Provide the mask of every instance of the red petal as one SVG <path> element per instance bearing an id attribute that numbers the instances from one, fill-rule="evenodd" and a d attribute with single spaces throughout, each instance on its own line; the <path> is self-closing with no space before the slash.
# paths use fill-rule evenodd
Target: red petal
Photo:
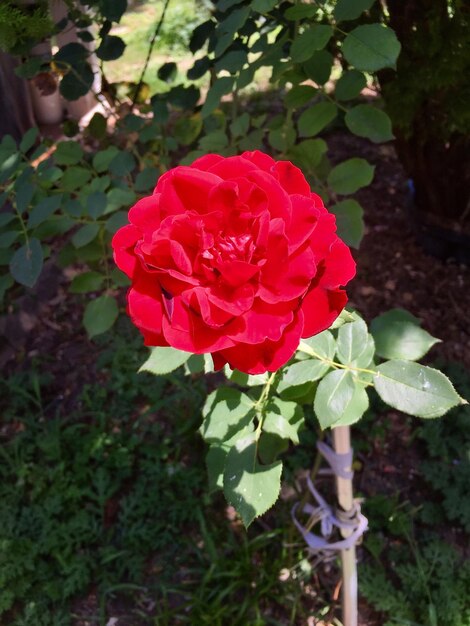
<path id="1" fill-rule="evenodd" d="M 306 197 L 298 194 L 291 195 L 292 209 L 292 219 L 286 233 L 289 243 L 289 252 L 292 252 L 302 245 L 312 234 L 316 226 L 319 217 L 319 213 L 310 197 Z"/>
<path id="2" fill-rule="evenodd" d="M 163 311 L 161 291 L 157 281 L 143 274 L 130 289 L 128 295 L 128 312 L 133 322 L 139 329 L 149 331 L 156 334 L 160 334 L 162 329 L 162 323 Z"/>
<path id="3" fill-rule="evenodd" d="M 319 283 L 322 287 L 331 288 L 335 288 L 341 285 L 345 285 L 355 276 L 356 270 L 356 265 L 352 257 L 351 252 L 344 242 L 337 238 L 335 242 L 331 245 L 330 253 L 325 260 L 324 265 L 324 270 Z"/>
<path id="4" fill-rule="evenodd" d="M 253 286 L 249 284 L 245 284 L 235 289 L 224 284 L 219 283 L 211 286 L 208 290 L 208 298 L 217 307 L 235 316 L 239 316 L 247 311 L 252 307 L 254 298 L 254 290 Z"/>
<path id="5" fill-rule="evenodd" d="M 274 169 L 279 178 L 279 181 L 283 188 L 290 194 L 301 194 L 309 197 L 311 193 L 310 185 L 309 185 L 300 169 L 294 165 L 289 161 L 280 161 L 275 164 Z"/>
<path id="6" fill-rule="evenodd" d="M 129 210 L 129 221 L 143 231 L 150 232 L 156 230 L 159 226 L 161 221 L 159 205 L 160 195 L 156 194 L 141 199 Z"/>
<path id="7" fill-rule="evenodd" d="M 281 337 L 284 331 L 291 323 L 294 317 L 293 309 L 296 303 L 289 302 L 285 302 L 273 304 L 267 304 L 258 299 L 256 299 L 252 308 L 242 315 L 240 319 L 243 321 L 244 325 L 238 333 L 229 335 L 234 341 L 246 344 L 256 344 L 264 342 L 265 340 L 278 341 Z"/>
<path id="8" fill-rule="evenodd" d="M 209 172 L 198 170 L 190 167 L 180 166 L 166 172 L 159 180 L 156 189 L 161 193 L 160 200 L 160 209 L 165 216 L 185 213 L 187 211 L 193 211 L 201 213 L 206 213 L 208 209 L 208 200 L 211 190 L 221 182 L 220 178 Z"/>
<path id="9" fill-rule="evenodd" d="M 279 341 L 266 341 L 262 343 L 253 345 L 240 343 L 234 347 L 221 351 L 216 359 L 219 364 L 222 360 L 221 357 L 227 361 L 231 367 L 240 371 L 250 374 L 260 374 L 267 371 L 274 372 L 284 365 L 293 355 L 298 346 L 303 323 L 303 316 L 300 310 L 291 324 L 285 331 Z"/>
<path id="10" fill-rule="evenodd" d="M 233 156 L 231 157 L 227 157 L 211 166 L 210 172 L 219 176 L 224 180 L 228 180 L 244 176 L 251 171 L 258 169 L 256 165 L 240 156 Z"/>
<path id="11" fill-rule="evenodd" d="M 207 154 L 197 159 L 192 163 L 190 167 L 204 171 L 209 170 L 213 166 L 225 158 L 216 154 Z"/>
<path id="12" fill-rule="evenodd" d="M 228 347 L 233 346 L 233 341 L 227 337 L 227 330 L 236 329 L 234 323 L 229 323 L 223 330 L 211 328 L 207 326 L 199 315 L 191 310 L 178 296 L 175 300 L 173 315 L 171 322 L 164 316 L 162 322 L 163 334 L 170 345 L 178 349 L 200 354 L 206 352 L 217 351 Z"/>
<path id="13" fill-rule="evenodd" d="M 137 259 L 134 252 L 134 249 L 137 242 L 141 237 L 141 232 L 134 225 L 126 225 L 119 229 L 115 234 L 112 241 L 112 246 L 114 250 L 114 259 L 119 268 L 131 278 L 133 277 L 136 267 Z"/>
<path id="14" fill-rule="evenodd" d="M 302 337 L 307 338 L 319 333 L 329 328 L 341 312 L 346 304 L 348 299 L 345 291 L 340 289 L 331 290 L 327 290 L 317 287 L 308 293 L 302 302 L 301 309 L 304 315 L 304 327 L 302 333 Z"/>
<path id="15" fill-rule="evenodd" d="M 250 161 L 256 165 L 259 168 L 267 172 L 272 173 L 275 165 L 274 159 L 268 155 L 258 150 L 253 151 L 248 151 L 244 152 L 241 156 L 245 159 Z"/>

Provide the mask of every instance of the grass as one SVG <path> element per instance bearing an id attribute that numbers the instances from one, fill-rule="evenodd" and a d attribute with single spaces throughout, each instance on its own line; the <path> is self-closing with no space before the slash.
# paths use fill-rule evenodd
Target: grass
<path id="1" fill-rule="evenodd" d="M 4 416 L 0 461 L 0 622 L 14 626 L 64 626 L 84 623 L 104 625 L 113 614 L 125 615 L 131 625 L 228 624 L 243 626 L 305 623 L 310 615 L 330 604 L 327 595 L 320 603 L 306 592 L 311 572 L 304 560 L 302 542 L 291 543 L 288 507 L 279 505 L 269 527 L 254 524 L 247 534 L 229 514 L 221 496 L 208 494 L 203 443 L 196 431 L 206 387 L 206 378 L 196 378 L 189 384 L 179 373 L 159 378 L 135 372 L 146 357 L 139 338 L 127 320 L 120 320 L 115 336 L 101 339 L 101 353 L 96 366 L 101 383 L 88 383 L 82 387 L 73 411 L 65 412 L 57 401 L 57 387 L 68 384 L 45 373 L 47 362 L 38 361 L 31 370 L 2 379 L 0 407 Z"/>
<path id="2" fill-rule="evenodd" d="M 157 70 L 166 62 L 173 61 L 177 63 L 178 71 L 174 82 L 186 82 L 186 72 L 193 64 L 192 56 L 188 51 L 188 43 L 194 28 L 209 16 L 209 11 L 202 2 L 195 0 L 170 0 L 164 21 L 145 75 L 144 80 L 149 84 L 151 93 L 166 91 L 169 85 L 157 77 Z M 137 81 L 143 68 L 151 39 L 163 11 L 164 1 L 149 0 L 145 2 L 138 2 L 126 11 L 119 25 L 112 31 L 126 42 L 126 48 L 123 55 L 117 61 L 105 63 L 105 73 L 110 83 L 125 80 Z"/>
<path id="3" fill-rule="evenodd" d="M 101 350 L 96 366 L 101 383 L 88 382 L 80 391 L 74 411 L 65 412 L 55 400 L 59 382 L 46 373 L 47 361 L 38 361 L 31 369 L 1 381 L 0 407 L 4 417 L 0 463 L 0 622 L 14 626 L 106 625 L 113 615 L 133 626 L 225 626 L 297 626 L 314 617 L 332 625 L 339 603 L 330 596 L 335 585 L 321 571 L 313 572 L 298 536 L 292 532 L 288 503 L 281 502 L 246 533 L 219 495 L 208 494 L 203 444 L 196 431 L 208 380 L 194 376 L 190 383 L 178 373 L 160 378 L 135 373 L 147 354 L 128 320 L 120 320 L 116 333 L 100 338 Z M 368 499 L 364 507 L 372 528 L 364 540 L 368 556 L 360 566 L 360 590 L 388 626 L 468 626 L 470 618 L 466 598 L 470 575 L 457 548 L 445 544 L 436 530 L 448 523 L 445 502 L 434 522 L 404 501 L 386 495 Z M 417 434 L 433 457 L 437 444 L 449 468 L 464 444 L 464 420 L 454 413 L 439 422 L 441 431 L 434 432 L 436 422 L 420 424 Z M 299 467 L 310 467 L 315 434 L 307 429 L 301 446 L 288 459 L 285 478 L 292 481 Z M 468 385 L 468 377 L 462 376 L 462 385 Z"/>

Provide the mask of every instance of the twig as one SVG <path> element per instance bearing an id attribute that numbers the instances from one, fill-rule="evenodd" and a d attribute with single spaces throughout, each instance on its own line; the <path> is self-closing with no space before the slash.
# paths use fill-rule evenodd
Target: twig
<path id="1" fill-rule="evenodd" d="M 162 14 L 159 21 L 157 25 L 149 46 L 145 63 L 140 76 L 139 81 L 136 88 L 132 102 L 132 107 L 134 107 L 136 103 L 141 87 L 143 83 L 144 77 L 148 67 L 149 63 L 153 50 L 155 42 L 158 36 L 164 21 L 165 16 L 170 0 L 166 0 L 163 9 Z"/>

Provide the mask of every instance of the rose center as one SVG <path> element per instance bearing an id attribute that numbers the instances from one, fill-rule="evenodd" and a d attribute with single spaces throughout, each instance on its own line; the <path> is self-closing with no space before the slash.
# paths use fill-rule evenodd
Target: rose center
<path id="1" fill-rule="evenodd" d="M 239 235 L 219 235 L 214 242 L 213 246 L 202 253 L 202 257 L 210 261 L 216 266 L 218 262 L 225 261 L 231 261 L 236 260 L 248 262 L 252 259 L 255 247 L 251 234 L 246 233 Z"/>

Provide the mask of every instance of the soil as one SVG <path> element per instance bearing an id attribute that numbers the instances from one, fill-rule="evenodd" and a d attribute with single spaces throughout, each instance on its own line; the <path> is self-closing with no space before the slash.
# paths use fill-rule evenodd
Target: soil
<path id="1" fill-rule="evenodd" d="M 360 248 L 354 254 L 357 264 L 357 276 L 348 289 L 351 304 L 370 322 L 377 315 L 391 308 L 402 307 L 421 319 L 423 327 L 443 342 L 433 347 L 426 362 L 439 360 L 458 361 L 470 369 L 470 335 L 465 315 L 470 309 L 470 268 L 452 261 L 444 262 L 425 253 L 415 241 L 407 209 L 409 201 L 407 181 L 391 144 L 378 146 L 336 130 L 328 139 L 330 158 L 336 163 L 352 156 L 363 156 L 376 166 L 374 184 L 356 194 L 365 211 L 366 233 Z M 39 355 L 50 355 L 49 371 L 55 377 L 57 393 L 56 402 L 72 409 L 77 393 L 85 382 L 96 379 L 95 362 L 100 349 L 98 345 L 89 341 L 81 323 L 82 311 L 80 300 L 69 297 L 66 288 L 71 277 L 49 263 L 36 288 L 16 301 L 15 308 L 0 317 L 0 366 L 6 374 L 25 368 Z M 412 489 L 413 483 L 413 458 L 397 466 L 387 461 L 387 456 L 382 449 L 367 455 L 367 471 L 358 474 L 358 488 L 364 493 L 391 493 L 402 488 Z M 401 416 L 393 413 L 392 446 L 399 450 L 400 442 L 408 436 Z M 367 606 L 361 602 L 362 626 L 372 626 L 380 623 Z M 96 596 L 92 595 L 80 602 L 79 614 L 95 613 Z M 134 623 L 119 620 L 119 624 Z M 397 458 L 391 452 L 389 458 Z M 382 476 L 379 482 L 374 476 Z"/>

